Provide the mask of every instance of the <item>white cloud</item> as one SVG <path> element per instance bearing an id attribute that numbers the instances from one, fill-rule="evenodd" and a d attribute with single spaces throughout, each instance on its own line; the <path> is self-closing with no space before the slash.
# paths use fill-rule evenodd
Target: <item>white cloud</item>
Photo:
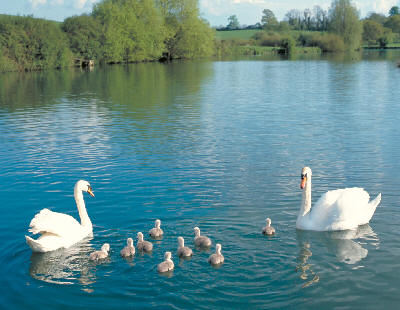
<path id="1" fill-rule="evenodd" d="M 78 9 L 82 9 L 86 7 L 91 7 L 92 4 L 98 1 L 96 0 L 75 0 L 74 3 L 74 7 Z"/>
<path id="2" fill-rule="evenodd" d="M 368 15 L 368 13 L 373 12 L 379 13 L 387 15 L 391 7 L 395 6 L 399 4 L 399 0 L 358 0 L 354 3 L 361 12 L 361 17 Z"/>
<path id="3" fill-rule="evenodd" d="M 29 0 L 30 4 L 31 2 L 32 8 L 36 8 L 38 5 L 42 5 L 46 4 L 47 0 Z"/>

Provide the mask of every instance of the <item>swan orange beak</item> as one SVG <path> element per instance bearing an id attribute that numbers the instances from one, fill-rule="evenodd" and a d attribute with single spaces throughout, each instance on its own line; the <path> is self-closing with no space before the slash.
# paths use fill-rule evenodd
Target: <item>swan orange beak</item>
<path id="1" fill-rule="evenodd" d="M 91 187 L 89 187 L 87 191 L 92 197 L 96 197 L 95 196 L 93 192 Z"/>
<path id="2" fill-rule="evenodd" d="M 307 179 L 307 177 L 303 177 L 301 180 L 300 187 L 302 189 L 304 189 Z"/>

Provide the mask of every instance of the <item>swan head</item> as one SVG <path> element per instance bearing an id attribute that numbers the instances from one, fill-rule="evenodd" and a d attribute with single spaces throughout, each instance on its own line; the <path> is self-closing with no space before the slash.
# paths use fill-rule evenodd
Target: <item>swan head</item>
<path id="1" fill-rule="evenodd" d="M 94 192 L 93 194 L 92 188 L 89 182 L 82 180 L 81 180 L 77 182 L 75 186 L 75 190 L 84 191 L 88 193 L 93 197 L 94 197 Z"/>
<path id="2" fill-rule="evenodd" d="M 271 224 L 271 219 L 269 218 L 267 218 L 266 221 L 267 226 L 270 226 Z"/>
<path id="3" fill-rule="evenodd" d="M 110 245 L 107 243 L 106 243 L 101 247 L 101 251 L 108 253 L 110 249 Z"/>
<path id="4" fill-rule="evenodd" d="M 200 236 L 200 230 L 197 226 L 196 228 L 195 226 L 194 231 L 196 237 L 199 236 Z"/>
<path id="5" fill-rule="evenodd" d="M 143 233 L 142 232 L 138 232 L 137 234 L 137 238 L 139 241 L 143 241 Z"/>
<path id="6" fill-rule="evenodd" d="M 155 222 L 155 226 L 156 228 L 160 228 L 161 222 L 159 219 L 156 219 Z"/>
<path id="7" fill-rule="evenodd" d="M 301 179 L 300 188 L 303 189 L 304 189 L 309 179 L 310 181 L 312 174 L 311 168 L 307 167 L 304 167 L 302 170 L 301 175 Z"/>
<path id="8" fill-rule="evenodd" d="M 221 244 L 217 243 L 219 244 L 216 244 L 216 253 L 219 254 L 221 253 L 221 247 L 222 249 Z"/>
<path id="9" fill-rule="evenodd" d="M 165 252 L 164 257 L 165 260 L 170 260 L 172 256 L 171 252 Z"/>
<path id="10" fill-rule="evenodd" d="M 127 238 L 127 244 L 129 247 L 133 247 L 133 239 L 131 238 Z"/>
<path id="11" fill-rule="evenodd" d="M 184 247 L 184 241 L 183 237 L 178 237 L 178 241 L 179 247 Z"/>

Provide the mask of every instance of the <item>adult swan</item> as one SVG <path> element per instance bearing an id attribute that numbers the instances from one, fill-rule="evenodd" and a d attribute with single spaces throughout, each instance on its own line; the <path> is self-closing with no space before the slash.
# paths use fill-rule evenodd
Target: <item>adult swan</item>
<path id="1" fill-rule="evenodd" d="M 368 224 L 381 200 L 381 193 L 373 200 L 369 202 L 370 196 L 363 188 L 348 188 L 329 191 L 322 195 L 311 210 L 311 183 L 312 171 L 308 166 L 302 169 L 300 186 L 303 191 L 302 203 L 296 224 L 296 228 L 304 230 L 327 231 L 332 231 L 354 229 L 361 225 Z"/>
<path id="2" fill-rule="evenodd" d="M 26 235 L 26 242 L 34 252 L 47 252 L 62 248 L 67 248 L 78 242 L 92 233 L 92 224 L 87 213 L 82 192 L 85 191 L 94 197 L 90 184 L 86 181 L 80 180 L 75 184 L 74 191 L 74 195 L 81 221 L 81 224 L 71 216 L 66 214 L 51 211 L 46 208 L 37 213 L 30 223 L 30 227 L 29 232 L 36 234 L 38 233 L 42 235 L 36 240 Z"/>

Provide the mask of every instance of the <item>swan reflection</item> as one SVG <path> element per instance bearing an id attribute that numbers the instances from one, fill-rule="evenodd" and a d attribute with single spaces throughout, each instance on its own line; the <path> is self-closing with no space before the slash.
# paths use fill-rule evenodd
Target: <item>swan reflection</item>
<path id="1" fill-rule="evenodd" d="M 315 251 L 318 244 L 323 243 L 328 251 L 330 253 L 334 254 L 338 262 L 348 264 L 355 264 L 367 257 L 368 251 L 364 246 L 368 244 L 378 247 L 379 245 L 379 239 L 377 235 L 367 223 L 366 225 L 360 226 L 355 230 L 351 230 L 328 232 L 305 231 L 297 230 L 297 238 L 299 246 L 299 253 L 296 267 L 296 271 L 301 273 L 300 278 L 305 281 L 308 281 L 302 286 L 305 287 L 319 281 L 319 277 L 313 270 L 314 265 L 309 262 L 310 257 L 312 256 L 311 245 L 313 244 Z"/>
<path id="2" fill-rule="evenodd" d="M 93 267 L 89 260 L 89 253 L 93 250 L 89 242 L 92 238 L 88 238 L 77 244 L 67 249 L 60 249 L 55 251 L 43 253 L 32 253 L 29 271 L 30 275 L 35 279 L 50 283 L 67 285 L 76 283 L 78 281 L 81 285 L 86 286 L 92 284 L 96 281 L 96 276 L 91 270 Z M 92 291 L 89 289 L 83 288 L 87 291 Z"/>

